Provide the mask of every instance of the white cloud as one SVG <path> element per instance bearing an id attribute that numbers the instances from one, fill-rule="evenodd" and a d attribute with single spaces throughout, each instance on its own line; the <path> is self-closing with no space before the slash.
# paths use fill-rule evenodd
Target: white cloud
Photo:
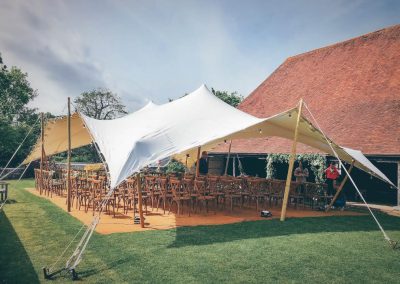
<path id="1" fill-rule="evenodd" d="M 98 87 L 107 87 L 120 95 L 132 111 L 150 100 L 163 104 L 170 98 L 176 98 L 195 89 L 202 83 L 220 89 L 248 94 L 287 57 L 309 50 L 396 23 L 400 5 L 387 1 L 376 2 L 371 0 L 351 2 L 343 1 L 317 1 L 311 0 L 302 2 L 260 1 L 154 1 L 63 1 L 59 0 L 27 1 L 6 0 L 0 2 L 0 50 L 7 65 L 15 65 L 29 73 L 29 79 L 40 94 L 33 104 L 42 110 L 58 113 L 63 109 L 67 96 L 74 97 L 85 91 Z"/>

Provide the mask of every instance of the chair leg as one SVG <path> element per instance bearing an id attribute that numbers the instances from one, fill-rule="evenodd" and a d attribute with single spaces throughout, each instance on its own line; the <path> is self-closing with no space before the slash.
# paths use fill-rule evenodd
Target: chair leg
<path id="1" fill-rule="evenodd" d="M 164 195 L 163 200 L 163 210 L 165 216 L 166 202 L 166 198 Z"/>

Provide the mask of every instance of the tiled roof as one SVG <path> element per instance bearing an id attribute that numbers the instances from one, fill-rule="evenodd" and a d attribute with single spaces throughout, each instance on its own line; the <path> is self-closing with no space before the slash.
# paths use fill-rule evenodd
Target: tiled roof
<path id="1" fill-rule="evenodd" d="M 342 146 L 358 149 L 367 154 L 388 155 L 400 155 L 400 25 L 396 25 L 349 40 L 289 58 L 243 101 L 238 108 L 258 117 L 268 117 L 294 107 L 302 97 L 313 113 L 325 133 L 334 141 Z M 290 152 L 291 141 L 274 138 L 252 140 L 236 140 L 232 146 L 232 152 L 246 153 Z M 315 151 L 310 148 L 300 145 L 297 152 L 306 152 Z M 216 151 L 223 151 L 222 146 Z"/>

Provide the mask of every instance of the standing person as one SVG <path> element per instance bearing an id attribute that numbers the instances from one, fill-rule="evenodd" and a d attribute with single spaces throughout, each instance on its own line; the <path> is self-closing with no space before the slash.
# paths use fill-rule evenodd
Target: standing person
<path id="1" fill-rule="evenodd" d="M 339 194 L 336 200 L 333 205 L 333 207 L 340 208 L 341 212 L 342 211 L 345 209 L 346 203 L 346 197 L 343 190 L 339 193 Z M 340 188 L 336 187 L 336 191 Z"/>
<path id="2" fill-rule="evenodd" d="M 207 151 L 203 151 L 200 159 L 199 160 L 199 174 L 202 175 L 207 175 L 208 171 L 208 155 Z"/>
<path id="3" fill-rule="evenodd" d="M 307 181 L 308 176 L 309 178 L 309 173 L 307 168 L 303 168 L 302 162 L 300 160 L 297 168 L 296 168 L 294 172 L 294 176 L 296 177 L 296 182 L 302 183 Z"/>
<path id="4" fill-rule="evenodd" d="M 327 180 L 328 190 L 327 192 L 328 196 L 331 196 L 335 194 L 334 185 L 334 184 L 336 180 L 340 175 L 338 170 L 334 164 L 333 160 L 332 162 L 331 160 L 330 165 L 325 171 L 326 178 Z"/>
<path id="5" fill-rule="evenodd" d="M 296 177 L 296 182 L 300 183 L 299 184 L 297 191 L 299 193 L 304 193 L 305 190 L 304 187 L 303 183 L 306 182 L 309 175 L 308 169 L 307 168 L 303 168 L 302 162 L 300 160 L 297 168 L 296 168 L 294 172 L 294 176 Z"/>

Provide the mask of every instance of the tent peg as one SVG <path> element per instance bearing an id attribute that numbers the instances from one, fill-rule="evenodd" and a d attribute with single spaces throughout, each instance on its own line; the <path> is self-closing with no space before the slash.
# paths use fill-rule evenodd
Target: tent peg
<path id="1" fill-rule="evenodd" d="M 398 241 L 390 240 L 388 241 L 390 246 L 393 250 L 397 249 L 398 243 Z"/>
<path id="2" fill-rule="evenodd" d="M 71 279 L 74 281 L 78 280 L 78 273 L 74 270 L 76 269 L 72 269 L 62 268 L 60 269 L 50 273 L 49 269 L 45 267 L 41 268 L 43 269 L 44 279 L 49 280 L 53 280 L 53 277 L 57 275 L 62 273 L 62 272 L 66 271 L 71 275 Z"/>

